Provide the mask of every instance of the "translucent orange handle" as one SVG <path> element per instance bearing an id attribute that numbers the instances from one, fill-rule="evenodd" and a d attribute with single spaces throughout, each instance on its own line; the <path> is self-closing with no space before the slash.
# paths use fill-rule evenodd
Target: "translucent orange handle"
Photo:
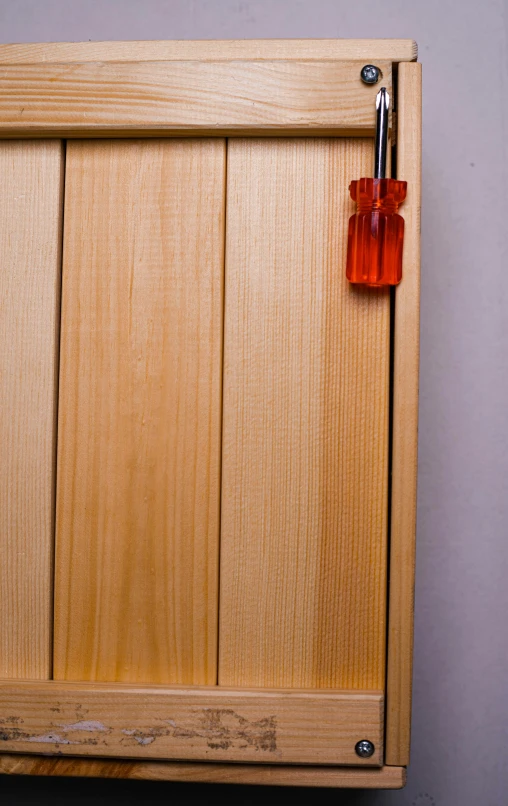
<path id="1" fill-rule="evenodd" d="M 357 211 L 349 221 L 346 277 L 352 283 L 378 286 L 397 285 L 402 279 L 402 254 L 404 227 L 404 220 L 397 212 L 400 204 L 406 199 L 407 182 L 389 178 L 362 178 L 351 182 L 349 190 L 352 198 L 357 204 Z"/>

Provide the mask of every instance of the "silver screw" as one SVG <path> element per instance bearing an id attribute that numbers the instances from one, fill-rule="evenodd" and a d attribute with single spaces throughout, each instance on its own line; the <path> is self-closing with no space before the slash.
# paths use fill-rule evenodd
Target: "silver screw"
<path id="1" fill-rule="evenodd" d="M 362 758 L 370 758 L 374 754 L 375 748 L 374 744 L 368 740 L 362 740 L 356 743 L 355 750 L 357 755 Z"/>
<path id="2" fill-rule="evenodd" d="M 380 69 L 376 66 L 371 64 L 367 64 L 362 67 L 361 73 L 361 78 L 364 83 L 369 84 L 373 84 L 377 83 L 380 77 L 381 73 Z"/>

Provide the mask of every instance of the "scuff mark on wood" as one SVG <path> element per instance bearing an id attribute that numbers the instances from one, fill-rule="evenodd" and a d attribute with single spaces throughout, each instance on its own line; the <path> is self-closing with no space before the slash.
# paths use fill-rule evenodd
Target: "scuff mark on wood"
<path id="1" fill-rule="evenodd" d="M 228 750 L 233 747 L 244 749 L 250 747 L 258 751 L 274 753 L 277 749 L 276 719 L 273 715 L 259 720 L 251 721 L 240 715 L 231 709 L 204 709 L 199 718 L 202 728 L 193 728 L 185 726 L 179 726 L 174 719 L 163 720 L 168 727 L 160 726 L 145 729 L 133 728 L 126 728 L 121 731 L 128 739 L 122 740 L 122 744 L 128 744 L 133 741 L 141 745 L 149 745 L 159 738 L 164 736 L 184 740 L 203 739 L 211 750 Z"/>
<path id="2" fill-rule="evenodd" d="M 275 716 L 266 717 L 259 720 L 250 721 L 237 713 L 232 709 L 204 709 L 202 719 L 204 736 L 210 748 L 227 750 L 233 746 L 242 748 L 251 747 L 258 751 L 276 752 L 277 748 L 276 737 L 276 720 Z"/>
<path id="3" fill-rule="evenodd" d="M 50 744 L 57 748 L 61 745 L 99 745 L 99 737 L 93 734 L 110 733 L 111 729 L 106 727 L 101 721 L 82 721 L 66 725 L 49 723 L 47 731 L 41 734 L 36 734 L 21 728 L 23 721 L 20 717 L 6 717 L 0 721 L 0 741 L 9 742 L 22 742 Z M 78 734 L 71 739 L 62 734 Z M 80 733 L 85 733 L 85 737 L 79 737 Z M 105 744 L 103 739 L 101 744 Z"/>
<path id="4" fill-rule="evenodd" d="M 127 746 L 148 746 L 164 737 L 183 742 L 190 741 L 197 745 L 203 744 L 213 751 L 245 750 L 249 748 L 262 753 L 277 753 L 277 723 L 275 715 L 271 715 L 258 720 L 249 720 L 230 708 L 207 708 L 194 711 L 191 719 L 180 724 L 173 718 L 160 718 L 160 724 L 110 728 L 103 721 L 83 718 L 67 723 L 49 721 L 42 733 L 27 731 L 20 717 L 11 716 L 0 719 L 0 741 L 8 742 L 52 745 L 56 750 L 61 746 L 108 746 L 116 741 L 115 734 L 121 733 L 120 744 Z M 84 710 L 78 705 L 73 711 L 82 714 Z"/>
<path id="5" fill-rule="evenodd" d="M 80 704 L 76 704 L 76 719 L 77 721 L 86 719 L 84 718 L 89 714 L 89 710 L 85 708 Z"/>
<path id="6" fill-rule="evenodd" d="M 127 736 L 131 736 L 139 745 L 148 745 L 155 741 L 156 738 L 161 735 L 168 735 L 168 732 L 163 729 L 149 729 L 148 731 L 144 731 L 137 729 L 125 729 L 121 732 Z"/>
<path id="7" fill-rule="evenodd" d="M 0 727 L 0 741 L 10 742 L 11 741 L 21 741 L 25 740 L 29 738 L 30 734 L 12 724 L 8 724 L 6 719 Z"/>
<path id="8" fill-rule="evenodd" d="M 67 733 L 68 732 L 80 731 L 91 732 L 110 732 L 110 729 L 106 727 L 103 723 L 99 721 L 89 720 L 81 720 L 70 725 L 61 726 L 63 731 Z"/>
<path id="9" fill-rule="evenodd" d="M 72 744 L 70 740 L 55 733 L 50 732 L 44 735 L 34 736 L 30 736 L 27 740 L 28 742 L 45 743 L 57 745 L 67 745 Z"/>

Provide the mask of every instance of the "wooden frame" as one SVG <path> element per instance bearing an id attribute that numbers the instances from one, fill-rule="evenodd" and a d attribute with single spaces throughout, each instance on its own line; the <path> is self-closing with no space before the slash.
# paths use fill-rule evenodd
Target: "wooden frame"
<path id="1" fill-rule="evenodd" d="M 94 751 L 101 756 L 153 759 L 178 759 L 185 746 L 185 759 L 192 760 L 311 764 L 315 763 L 372 766 L 380 766 L 383 755 L 383 696 L 381 692 L 334 692 L 227 689 L 219 686 L 183 688 L 174 687 L 95 684 L 52 681 L 38 683 L 12 681 L 0 683 L 0 739 L 5 750 L 15 752 L 46 751 L 50 749 L 64 755 L 88 755 Z M 359 760 L 353 749 L 365 731 L 375 744 L 374 756 Z"/>
<path id="2" fill-rule="evenodd" d="M 345 788 L 388 789 L 402 789 L 406 781 L 406 767 L 386 766 L 379 768 L 364 768 L 340 766 L 315 766 L 252 764 L 242 764 L 158 761 L 136 761 L 117 759 L 109 759 L 37 756 L 33 755 L 7 754 L 0 756 L 0 774 L 11 775 L 65 776 L 202 783 Z"/>
<path id="3" fill-rule="evenodd" d="M 386 763 L 407 765 L 409 761 L 411 705 L 415 555 L 418 409 L 420 253 L 421 141 L 421 64 L 416 64 L 399 64 L 397 155 L 397 175 L 408 182 L 408 197 L 400 213 L 405 217 L 404 276 L 395 296 L 393 394 L 392 475 L 387 687 Z"/>
<path id="4" fill-rule="evenodd" d="M 100 42 L 12 44 L 0 45 L 0 64 L 38 64 L 48 62 L 66 63 L 98 61 L 103 62 L 144 61 L 184 61 L 188 60 L 209 61 L 256 60 L 303 60 L 307 61 L 344 60 L 386 60 L 397 63 L 415 61 L 418 55 L 416 41 L 409 39 L 247 39 L 239 40 L 110 41 Z"/>
<path id="5" fill-rule="evenodd" d="M 371 135 L 375 126 L 375 85 L 364 85 L 360 78 L 362 62 L 336 60 L 311 62 L 291 60 L 253 61 L 90 62 L 85 63 L 30 65 L 5 65 L 0 68 L 0 129 L 3 137 L 38 136 L 81 137 L 235 135 L 306 134 Z M 391 91 L 391 62 L 378 61 L 387 90 Z"/>
<path id="6" fill-rule="evenodd" d="M 0 685 L 0 700 L 13 708 L 9 730 L 2 723 L 4 750 L 17 754 L 0 756 L 0 772 L 22 774 L 71 774 L 178 780 L 398 788 L 404 785 L 404 767 L 409 762 L 416 488 L 416 448 L 418 364 L 419 228 L 421 127 L 421 68 L 412 62 L 416 57 L 415 44 L 409 40 L 299 40 L 264 42 L 98 43 L 0 46 L 0 138 L 185 135 L 198 134 L 370 135 L 374 130 L 373 96 L 377 89 L 360 84 L 359 69 L 366 60 L 378 63 L 391 90 L 391 65 L 398 62 L 397 113 L 397 175 L 409 183 L 408 198 L 401 211 L 406 221 L 403 281 L 395 293 L 390 571 L 385 742 L 385 767 L 312 767 L 313 758 L 302 751 L 306 738 L 276 765 L 231 764 L 233 757 L 218 763 L 137 760 L 39 759 L 25 755 L 34 745 L 26 727 L 15 732 L 16 718 L 28 720 L 34 730 L 51 730 L 54 719 L 48 708 L 56 695 L 78 714 L 76 696 L 100 709 L 105 695 L 95 684 L 72 684 L 8 681 Z M 316 702 L 340 709 L 357 702 L 359 695 L 278 692 L 202 691 L 193 691 L 191 698 L 224 698 L 225 706 L 252 696 L 258 705 L 268 699 L 284 712 L 284 702 L 302 699 L 311 710 L 310 737 L 315 718 Z M 184 97 L 185 89 L 195 81 L 211 90 L 203 99 Z M 359 762 L 336 747 L 326 763 L 346 765 Z M 26 705 L 26 694 L 36 689 L 47 706 Z M 174 689 L 149 695 L 179 700 L 183 691 Z M 380 731 L 382 695 L 372 694 L 371 706 L 377 710 Z M 70 755 L 89 750 L 69 745 L 63 742 L 59 750 Z M 136 742 L 141 758 L 157 758 L 142 751 L 151 744 Z M 384 760 L 380 749 L 370 763 L 379 765 Z M 274 98 L 273 107 L 262 105 L 267 94 Z M 127 87 L 119 95 L 114 88 L 117 82 Z M 118 691 L 118 697 L 132 697 L 133 693 Z M 123 710 L 127 701 L 119 700 L 116 707 Z M 160 755 L 171 756 L 166 746 Z M 289 762 L 308 766 L 283 766 Z"/>

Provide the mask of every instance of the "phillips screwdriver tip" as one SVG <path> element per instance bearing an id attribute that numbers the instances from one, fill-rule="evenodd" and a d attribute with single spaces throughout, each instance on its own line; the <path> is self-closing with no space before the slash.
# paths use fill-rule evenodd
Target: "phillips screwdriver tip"
<path id="1" fill-rule="evenodd" d="M 390 102 L 390 97 L 388 92 L 385 87 L 382 87 L 377 94 L 376 99 L 376 110 L 378 110 L 383 100 L 384 100 L 385 108 L 389 110 Z"/>

